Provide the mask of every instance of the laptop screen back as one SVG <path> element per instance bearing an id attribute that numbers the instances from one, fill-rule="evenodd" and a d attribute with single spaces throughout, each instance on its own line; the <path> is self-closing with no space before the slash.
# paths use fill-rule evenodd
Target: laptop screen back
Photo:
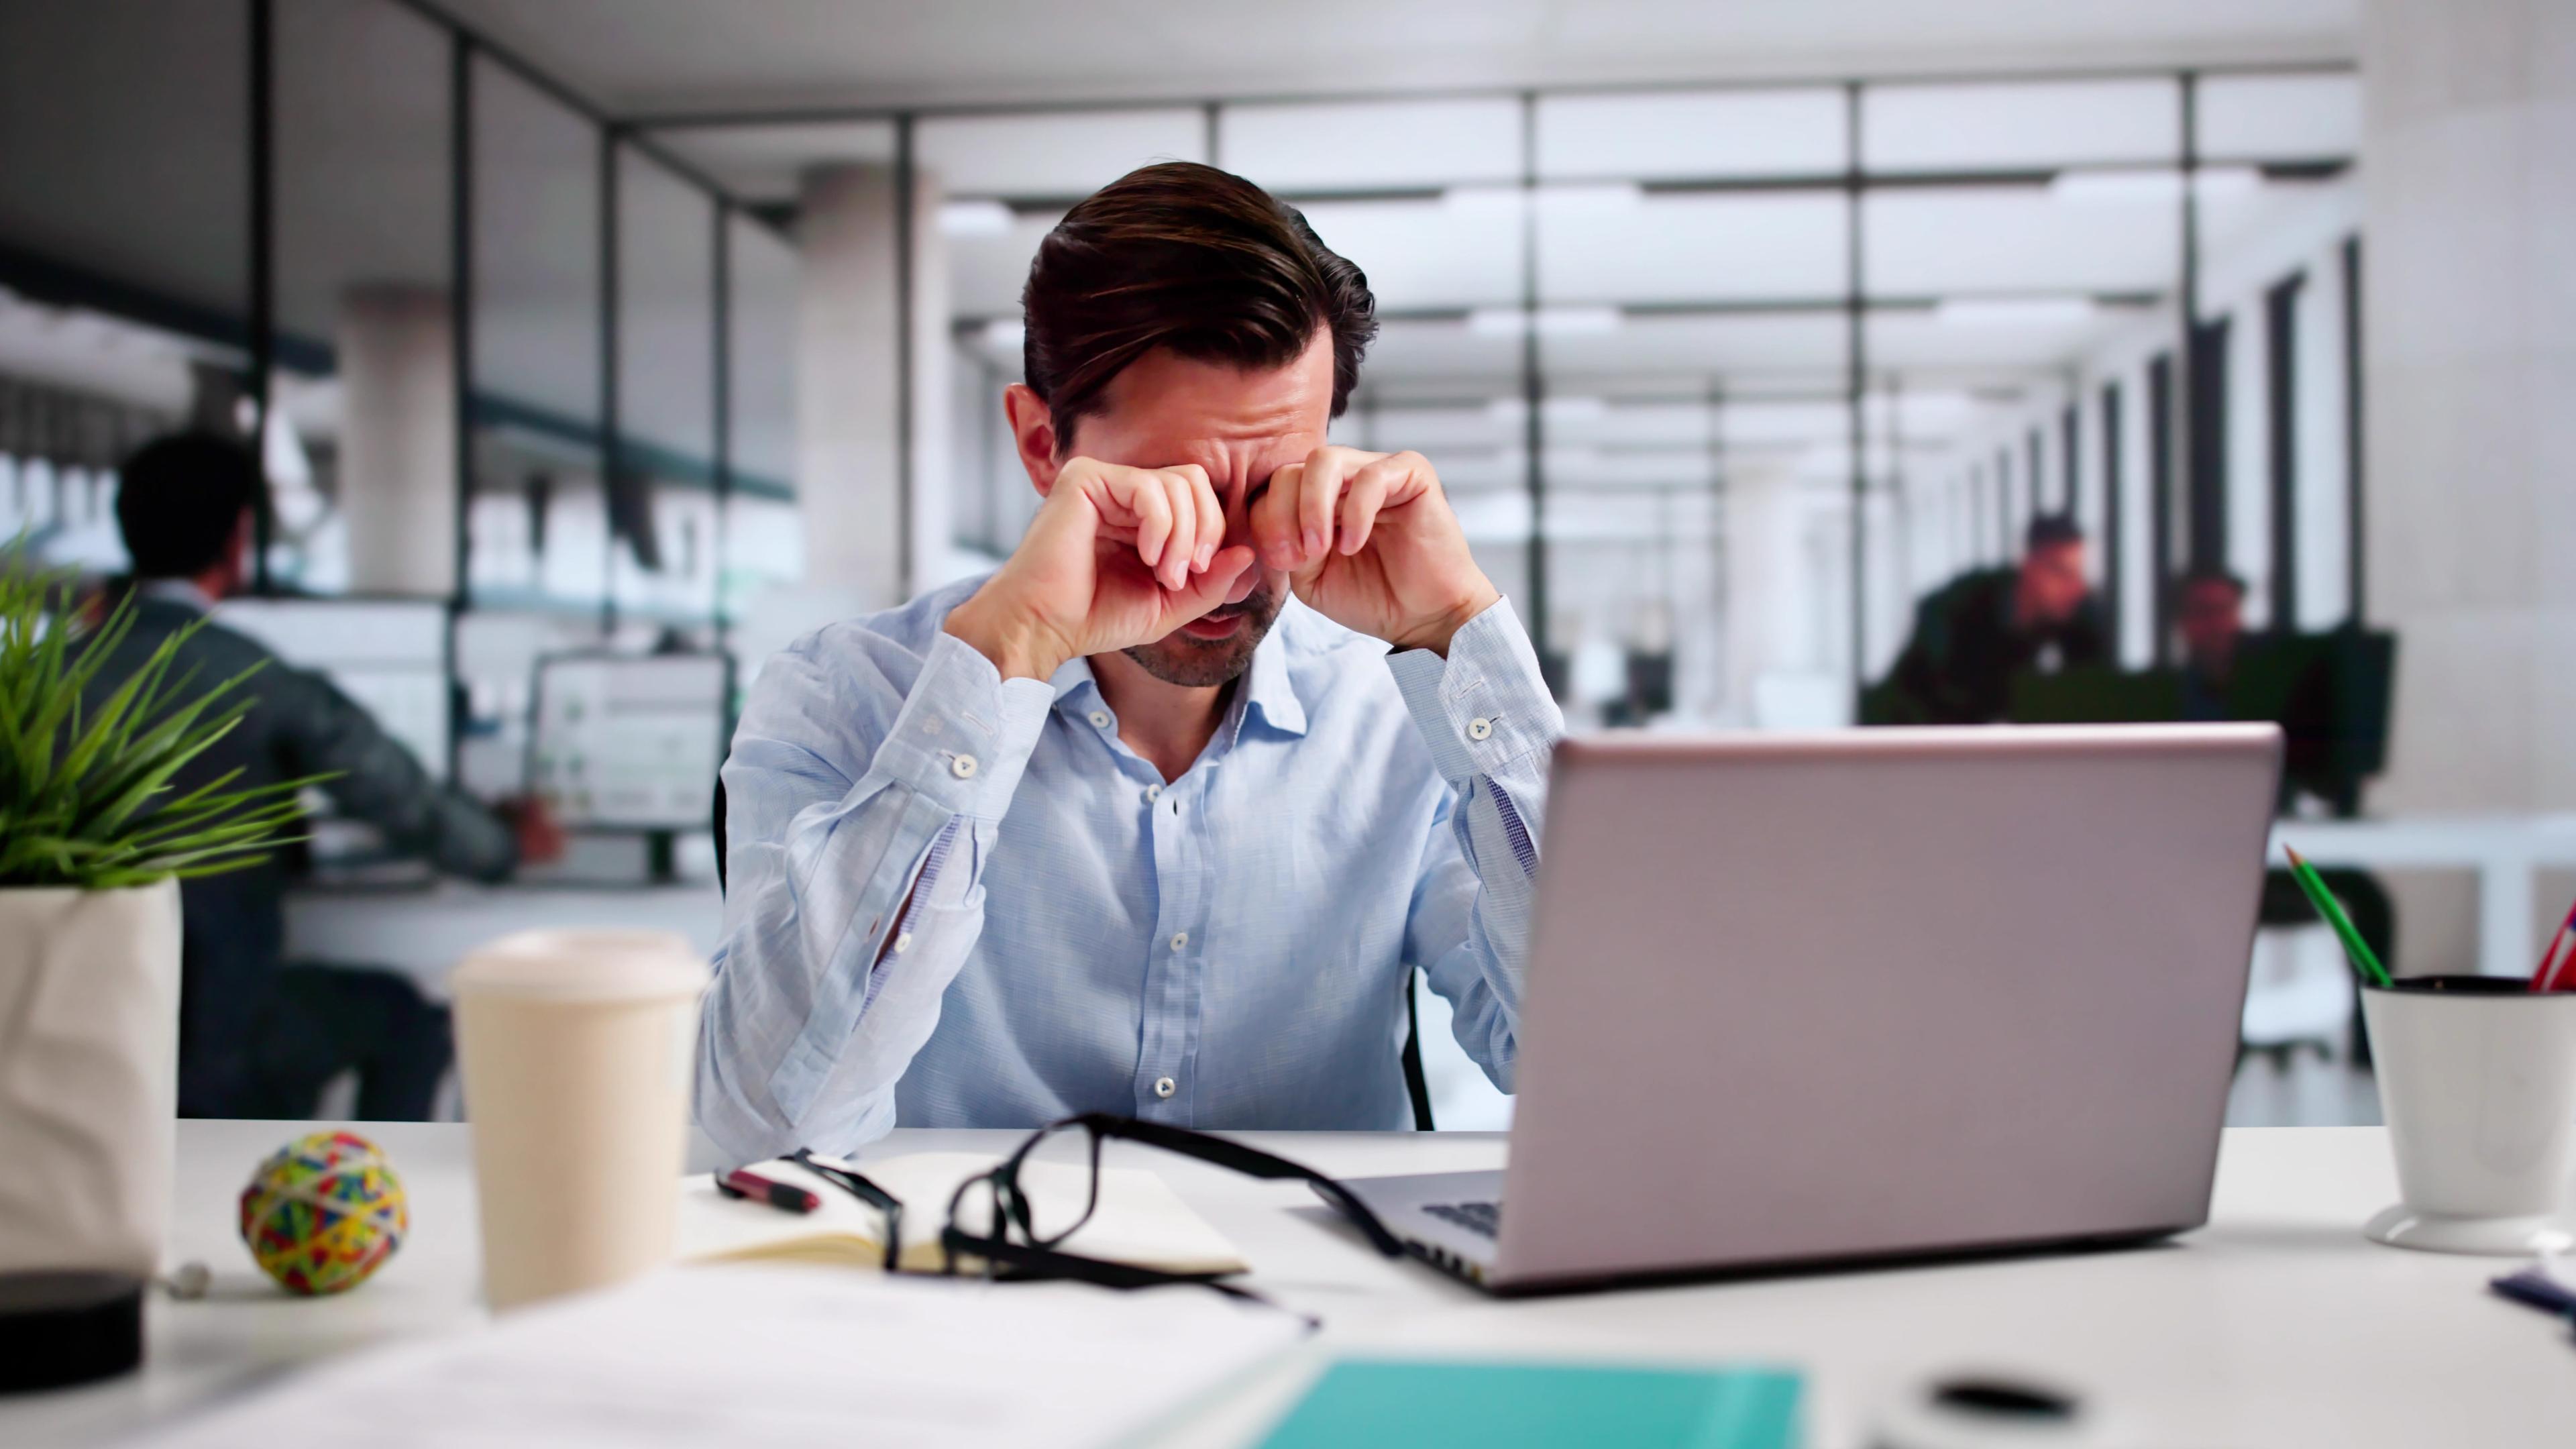
<path id="1" fill-rule="evenodd" d="M 1806 737 L 1569 739 L 1557 754 L 1521 1031 L 1517 1108 L 1495 1279 L 1500 1284 L 2067 1241 L 2173 1231 L 2203 1222 L 2234 1056 L 2280 749 L 2278 730 L 2261 725 L 1882 731 Z"/>

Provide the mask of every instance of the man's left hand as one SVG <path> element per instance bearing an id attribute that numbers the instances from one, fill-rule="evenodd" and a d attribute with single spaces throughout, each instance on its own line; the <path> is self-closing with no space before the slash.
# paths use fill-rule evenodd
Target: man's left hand
<path id="1" fill-rule="evenodd" d="M 1274 473 L 1249 506 L 1252 540 L 1263 565 L 1287 572 L 1297 598 L 1339 624 L 1403 649 L 1424 648 L 1445 655 L 1454 632 L 1501 597 L 1475 561 L 1429 461 L 1413 451 L 1383 454 L 1329 445 Z"/>

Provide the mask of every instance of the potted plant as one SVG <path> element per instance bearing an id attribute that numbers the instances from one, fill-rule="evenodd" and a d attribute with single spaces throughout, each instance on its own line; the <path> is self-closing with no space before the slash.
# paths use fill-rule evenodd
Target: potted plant
<path id="1" fill-rule="evenodd" d="M 174 667 L 184 634 L 167 639 L 123 680 L 104 676 L 133 620 L 122 604 L 91 629 L 54 603 L 67 595 L 68 576 L 31 571 L 16 547 L 0 551 L 0 1387 L 38 1387 L 116 1373 L 140 1361 L 142 1293 L 157 1269 L 172 1186 L 181 933 L 177 879 L 252 865 L 296 816 L 295 784 L 237 790 L 230 775 L 184 790 L 173 779 L 252 707 L 239 678 L 208 684 Z"/>

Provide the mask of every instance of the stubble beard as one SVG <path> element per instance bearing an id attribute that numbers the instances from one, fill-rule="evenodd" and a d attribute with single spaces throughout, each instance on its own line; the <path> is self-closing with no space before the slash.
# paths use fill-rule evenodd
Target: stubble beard
<path id="1" fill-rule="evenodd" d="M 1283 606 L 1283 595 L 1260 587 L 1239 603 L 1211 611 L 1210 617 L 1241 615 L 1243 623 L 1232 636 L 1204 641 L 1178 629 L 1161 639 L 1126 649 L 1122 652 L 1154 678 L 1173 685 L 1194 688 L 1222 685 L 1242 676 Z"/>

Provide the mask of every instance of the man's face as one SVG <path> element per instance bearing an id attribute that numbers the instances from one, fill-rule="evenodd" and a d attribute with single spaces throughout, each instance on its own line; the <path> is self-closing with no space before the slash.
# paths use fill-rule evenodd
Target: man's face
<path id="1" fill-rule="evenodd" d="M 2178 624 L 2188 658 L 2196 662 L 2223 663 L 2230 655 L 2242 632 L 2242 596 L 2231 584 L 2216 580 L 2200 580 L 2187 585 L 2180 602 Z"/>
<path id="2" fill-rule="evenodd" d="M 2021 572 L 2021 589 L 2025 609 L 2032 624 L 2055 626 L 2072 619 L 2089 592 L 2086 576 L 2084 543 L 2068 540 L 2032 549 L 2025 557 Z"/>
<path id="3" fill-rule="evenodd" d="M 1249 544 L 1248 504 L 1279 467 L 1302 462 L 1326 441 L 1334 379 L 1330 335 L 1320 329 L 1304 354 L 1281 368 L 1253 371 L 1188 359 L 1158 349 L 1126 368 L 1105 388 L 1102 409 L 1080 419 L 1061 454 L 1145 468 L 1195 464 L 1204 469 L 1225 511 L 1225 545 Z M 1195 687 L 1222 684 L 1242 674 L 1288 596 L 1287 574 L 1257 564 L 1243 575 L 1228 603 L 1159 640 L 1125 650 L 1127 656 L 1165 683 Z"/>

